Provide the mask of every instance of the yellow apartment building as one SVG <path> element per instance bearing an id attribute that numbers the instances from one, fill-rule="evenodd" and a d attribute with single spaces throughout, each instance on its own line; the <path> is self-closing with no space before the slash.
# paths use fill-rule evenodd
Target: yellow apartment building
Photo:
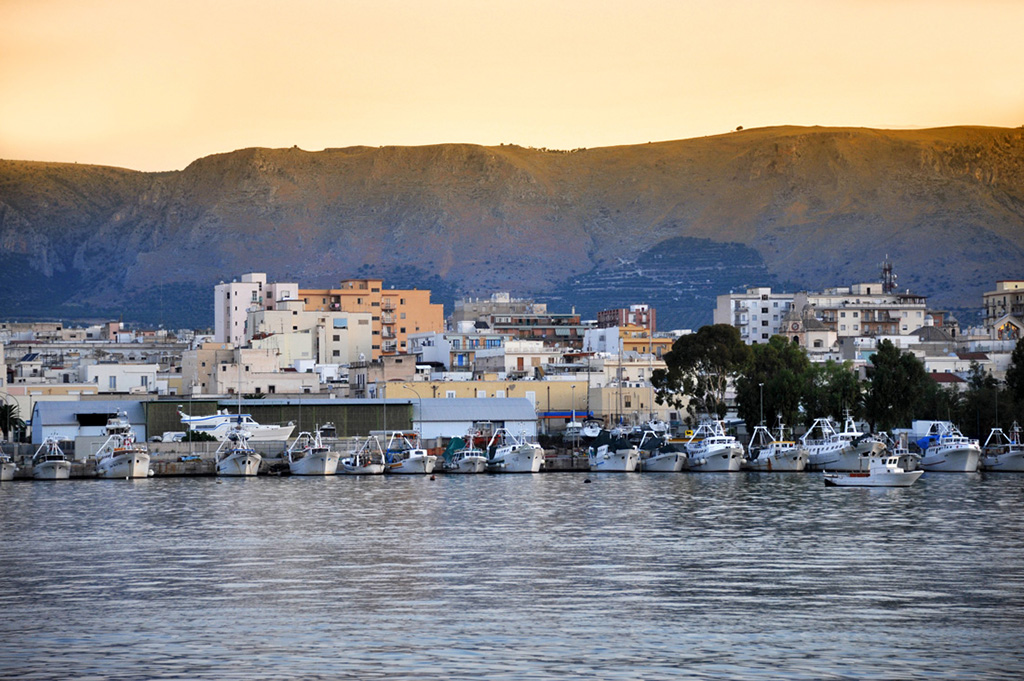
<path id="1" fill-rule="evenodd" d="M 444 331 L 443 305 L 430 302 L 431 290 L 383 288 L 383 279 L 347 279 L 340 282 L 339 288 L 325 289 L 299 289 L 298 296 L 307 311 L 337 311 L 370 313 L 372 317 L 372 357 L 366 359 L 376 359 L 383 355 L 403 354 L 409 351 L 408 334 Z"/>

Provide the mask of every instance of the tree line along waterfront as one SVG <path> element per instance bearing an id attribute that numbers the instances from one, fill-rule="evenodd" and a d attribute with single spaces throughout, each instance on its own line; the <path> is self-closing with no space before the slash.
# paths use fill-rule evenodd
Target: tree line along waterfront
<path id="1" fill-rule="evenodd" d="M 944 420 L 959 424 L 964 433 L 982 439 L 992 428 L 1024 419 L 1024 338 L 1016 344 L 1003 382 L 972 363 L 965 389 L 942 386 L 926 372 L 924 363 L 912 353 L 903 352 L 888 340 L 881 340 L 862 372 L 855 369 L 851 361 L 812 363 L 803 348 L 780 335 L 772 336 L 766 344 L 745 345 L 737 328 L 726 324 L 703 326 L 696 333 L 679 337 L 665 356 L 666 369 L 654 371 L 652 378 L 657 402 L 685 409 L 690 422 L 706 414 L 722 419 L 733 409 L 749 433 L 762 421 L 770 427 L 780 422 L 791 427 L 809 427 L 817 417 L 839 418 L 846 412 L 876 432 L 909 426 L 914 419 Z"/>

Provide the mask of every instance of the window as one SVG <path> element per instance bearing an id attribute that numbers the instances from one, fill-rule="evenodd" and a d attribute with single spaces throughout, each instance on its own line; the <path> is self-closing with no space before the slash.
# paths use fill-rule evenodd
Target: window
<path id="1" fill-rule="evenodd" d="M 627 395 L 628 396 L 624 396 L 624 407 L 627 408 L 631 408 L 631 396 Z"/>
<path id="2" fill-rule="evenodd" d="M 406 333 L 406 328 L 404 327 L 400 327 L 400 333 Z"/>
<path id="3" fill-rule="evenodd" d="M 486 398 L 487 395 L 486 390 L 482 390 L 478 389 L 476 392 L 476 397 L 479 398 Z"/>
<path id="4" fill-rule="evenodd" d="M 117 380 L 116 376 L 108 376 L 108 388 L 111 390 L 116 390 L 117 386 Z"/>
<path id="5" fill-rule="evenodd" d="M 400 319 L 404 319 L 406 318 L 406 314 L 407 313 L 403 312 L 401 313 L 400 314 Z"/>
<path id="6" fill-rule="evenodd" d="M 845 318 L 846 316 L 846 315 L 845 311 L 840 312 L 840 318 Z"/>
<path id="7" fill-rule="evenodd" d="M 506 397 L 506 391 L 504 390 L 496 390 L 495 393 L 495 397 L 498 398 L 502 398 Z"/>
<path id="8" fill-rule="evenodd" d="M 767 333 L 762 333 L 761 335 L 762 339 L 767 339 L 769 338 L 769 334 Z"/>
<path id="9" fill-rule="evenodd" d="M 762 314 L 767 314 L 769 311 L 770 310 L 766 307 L 763 307 L 761 310 Z"/>
<path id="10" fill-rule="evenodd" d="M 822 348 L 823 346 L 823 341 L 819 340 L 815 340 L 814 342 L 813 340 L 813 347 L 816 348 Z"/>
<path id="11" fill-rule="evenodd" d="M 762 320 L 761 325 L 764 326 L 768 326 L 768 320 Z"/>
<path id="12" fill-rule="evenodd" d="M 854 324 L 853 326 L 853 330 L 859 330 L 859 326 L 858 324 Z"/>
<path id="13" fill-rule="evenodd" d="M 844 324 L 842 325 L 840 325 L 840 330 L 845 331 L 846 329 L 846 325 Z"/>
<path id="14" fill-rule="evenodd" d="M 272 394 L 276 392 L 276 388 L 275 385 L 268 385 L 267 388 L 268 393 Z"/>
<path id="15" fill-rule="evenodd" d="M 859 312 L 856 312 L 856 311 L 852 313 L 852 317 L 854 318 L 858 318 L 859 316 Z"/>
<path id="16" fill-rule="evenodd" d="M 340 336 L 339 334 L 335 334 L 331 337 L 334 339 L 332 340 L 336 342 L 340 341 Z"/>
<path id="17" fill-rule="evenodd" d="M 340 350 L 335 349 L 334 351 L 333 349 L 332 356 L 335 357 L 340 357 Z"/>
<path id="18" fill-rule="evenodd" d="M 457 398 L 456 397 L 456 391 L 452 390 L 448 390 L 447 392 L 446 390 L 446 398 L 451 399 Z"/>

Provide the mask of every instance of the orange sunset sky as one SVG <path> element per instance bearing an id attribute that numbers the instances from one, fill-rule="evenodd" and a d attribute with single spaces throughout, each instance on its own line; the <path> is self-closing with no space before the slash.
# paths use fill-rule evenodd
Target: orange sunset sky
<path id="1" fill-rule="evenodd" d="M 619 0 L 437 0 L 0 0 L 0 158 L 107 164 L 145 170 L 177 170 L 200 156 L 251 146 L 321 148 L 357 145 L 413 145 L 450 142 L 507 143 L 563 149 L 639 143 L 723 133 L 736 128 L 785 124 L 903 128 L 968 124 L 1015 127 L 1024 124 L 1024 1 L 1016 0 Z"/>

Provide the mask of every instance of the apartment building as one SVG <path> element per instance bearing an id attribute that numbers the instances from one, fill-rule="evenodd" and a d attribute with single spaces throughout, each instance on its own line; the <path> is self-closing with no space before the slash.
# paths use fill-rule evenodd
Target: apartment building
<path id="1" fill-rule="evenodd" d="M 430 303 L 430 290 L 384 289 L 382 279 L 347 279 L 340 282 L 339 288 L 325 289 L 299 289 L 298 297 L 303 301 L 306 311 L 343 312 L 358 312 L 371 314 L 371 358 L 410 352 L 408 335 L 423 332 L 439 332 L 444 330 L 443 305 Z"/>

